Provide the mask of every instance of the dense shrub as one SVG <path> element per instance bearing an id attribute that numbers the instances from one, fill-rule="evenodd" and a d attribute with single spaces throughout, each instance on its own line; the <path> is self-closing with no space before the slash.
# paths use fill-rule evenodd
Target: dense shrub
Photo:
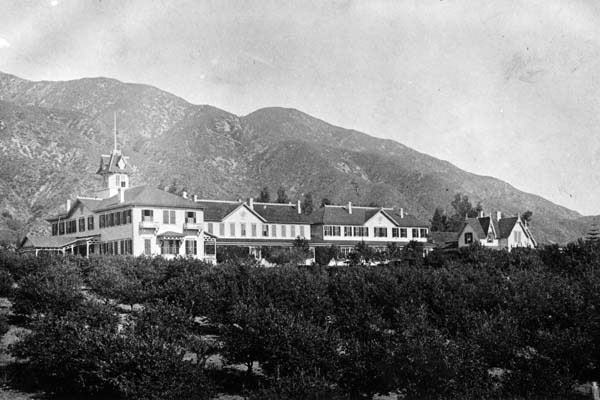
<path id="1" fill-rule="evenodd" d="M 522 398 L 566 398 L 577 383 L 598 379 L 600 372 L 600 252 L 597 245 L 579 241 L 561 250 L 553 246 L 535 250 L 493 251 L 479 246 L 416 260 L 417 248 L 399 256 L 409 261 L 393 265 L 308 268 L 260 268 L 248 257 L 212 266 L 194 260 L 100 257 L 82 261 L 47 258 L 43 261 L 0 254 L 0 271 L 9 271 L 19 287 L 14 292 L 15 309 L 34 317 L 33 332 L 14 348 L 13 353 L 23 359 L 32 379 L 41 389 L 84 394 L 109 394 L 132 398 L 202 398 L 210 394 L 212 372 L 205 365 L 206 358 L 216 350 L 231 364 L 245 364 L 245 373 L 227 375 L 244 394 L 254 398 L 369 398 L 376 393 L 396 392 L 405 398 L 441 399 Z M 141 305 L 118 321 L 113 301 Z M 96 296 L 103 304 L 88 303 L 81 295 L 82 279 Z M 202 336 L 208 326 L 219 337 L 209 346 Z M 316 258 L 328 259 L 336 248 L 321 250 Z M 183 361 L 185 355 L 193 354 L 194 362 Z M 364 254 L 357 263 L 374 256 Z"/>

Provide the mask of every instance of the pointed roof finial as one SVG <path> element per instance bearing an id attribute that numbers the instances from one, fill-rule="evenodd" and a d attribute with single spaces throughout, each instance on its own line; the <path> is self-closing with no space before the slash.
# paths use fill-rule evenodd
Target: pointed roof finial
<path id="1" fill-rule="evenodd" d="M 116 112 L 113 113 L 114 119 L 114 129 L 113 127 L 114 135 L 114 150 L 116 153 L 117 149 L 117 135 L 116 118 Z"/>

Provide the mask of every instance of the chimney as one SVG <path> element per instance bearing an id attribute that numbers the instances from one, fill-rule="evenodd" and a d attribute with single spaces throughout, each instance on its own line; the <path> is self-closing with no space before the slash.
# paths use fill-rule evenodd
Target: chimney
<path id="1" fill-rule="evenodd" d="M 198 201 L 198 197 L 195 193 L 193 196 L 193 201 L 196 202 Z"/>
<path id="2" fill-rule="evenodd" d="M 72 200 L 68 199 L 66 201 L 66 212 L 68 213 L 71 207 L 71 201 Z"/>
<path id="3" fill-rule="evenodd" d="M 351 214 L 352 214 L 352 203 L 350 202 L 348 202 L 348 213 Z"/>
<path id="4" fill-rule="evenodd" d="M 482 210 L 480 211 L 479 212 L 479 218 L 483 218 L 484 216 L 484 211 Z"/>
<path id="5" fill-rule="evenodd" d="M 300 200 L 297 200 L 297 213 L 300 214 L 301 214 L 301 204 Z"/>
<path id="6" fill-rule="evenodd" d="M 496 218 L 498 221 L 502 218 L 502 214 L 501 211 L 496 211 Z"/>
<path id="7" fill-rule="evenodd" d="M 254 210 L 254 200 L 251 196 L 251 198 L 249 198 L 249 205 L 250 209 Z"/>
<path id="8" fill-rule="evenodd" d="M 119 188 L 119 203 L 124 203 L 125 200 L 124 197 L 125 190 L 123 188 Z"/>
<path id="9" fill-rule="evenodd" d="M 400 217 L 403 218 L 404 218 L 404 212 L 403 208 L 400 208 Z"/>
<path id="10" fill-rule="evenodd" d="M 184 199 L 188 199 L 188 193 L 185 191 L 183 191 L 182 194 L 182 196 Z"/>

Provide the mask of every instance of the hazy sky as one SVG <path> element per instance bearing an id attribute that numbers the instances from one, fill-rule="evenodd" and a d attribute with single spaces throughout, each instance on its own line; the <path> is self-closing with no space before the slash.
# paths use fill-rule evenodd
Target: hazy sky
<path id="1" fill-rule="evenodd" d="M 250 1 L 0 0 L 0 70 L 33 80 L 64 80 L 102 75 L 130 82 L 148 83 L 199 104 L 210 104 L 242 116 L 264 106 L 293 107 L 340 126 L 392 139 L 476 173 L 498 177 L 523 190 L 532 192 L 586 214 L 600 214 L 600 2 L 596 0 L 391 1 Z"/>

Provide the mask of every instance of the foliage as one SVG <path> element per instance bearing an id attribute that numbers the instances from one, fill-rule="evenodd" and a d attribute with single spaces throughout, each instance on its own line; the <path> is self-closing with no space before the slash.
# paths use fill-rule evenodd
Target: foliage
<path id="1" fill-rule="evenodd" d="M 289 199 L 283 187 L 279 187 L 277 191 L 277 196 L 276 203 L 279 203 L 284 204 L 289 202 Z"/>
<path id="2" fill-rule="evenodd" d="M 269 190 L 267 186 L 266 186 L 262 188 L 258 197 L 256 200 L 257 202 L 261 202 L 266 203 L 270 202 L 270 195 Z"/>
<path id="3" fill-rule="evenodd" d="M 433 216 L 431 220 L 431 232 L 447 232 L 450 226 L 448 218 L 441 208 L 436 208 L 434 212 Z"/>
<path id="4" fill-rule="evenodd" d="M 307 215 L 312 213 L 314 210 L 313 197 L 311 192 L 305 194 L 302 203 L 302 212 Z"/>

